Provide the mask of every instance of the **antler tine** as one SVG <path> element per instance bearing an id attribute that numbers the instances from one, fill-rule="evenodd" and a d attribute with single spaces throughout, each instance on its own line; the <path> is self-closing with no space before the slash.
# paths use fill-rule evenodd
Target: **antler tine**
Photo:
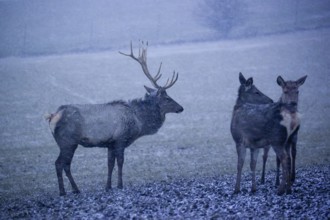
<path id="1" fill-rule="evenodd" d="M 171 80 L 169 84 L 168 81 L 169 83 L 169 78 L 167 81 L 164 87 L 162 88 L 167 89 L 173 86 L 178 79 L 178 75 L 180 75 L 174 71 L 173 70 L 173 75 Z"/>
<path id="2" fill-rule="evenodd" d="M 161 68 L 162 66 L 162 62 L 161 62 L 157 73 L 155 77 L 154 76 L 155 80 L 156 81 L 157 81 L 161 78 L 162 74 L 160 74 Z"/>
<path id="3" fill-rule="evenodd" d="M 139 62 L 138 58 L 136 57 L 135 56 L 133 52 L 132 41 L 130 43 L 130 51 L 131 49 L 130 54 L 122 53 L 124 52 L 119 51 L 119 53 L 125 56 L 128 56 Z"/>

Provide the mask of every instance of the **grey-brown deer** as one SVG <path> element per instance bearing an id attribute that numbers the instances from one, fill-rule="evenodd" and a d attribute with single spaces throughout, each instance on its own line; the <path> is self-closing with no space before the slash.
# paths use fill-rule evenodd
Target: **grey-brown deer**
<path id="1" fill-rule="evenodd" d="M 103 104 L 87 104 L 79 105 L 73 104 L 60 106 L 55 113 L 51 114 L 47 117 L 53 135 L 60 149 L 60 153 L 55 163 L 60 195 L 66 195 L 63 180 L 63 169 L 71 184 L 74 193 L 80 192 L 71 174 L 71 162 L 76 149 L 79 144 L 85 147 L 103 147 L 108 149 L 108 177 L 106 186 L 106 190 L 111 189 L 111 179 L 116 160 L 117 161 L 118 171 L 118 188 L 123 188 L 122 171 L 124 160 L 124 150 L 137 139 L 145 135 L 155 134 L 163 124 L 166 113 L 179 113 L 183 111 L 183 107 L 176 102 L 167 94 L 166 90 L 173 86 L 178 79 L 178 73 L 174 72 L 172 78 L 163 86 L 158 85 L 157 81 L 161 78 L 161 64 L 156 75 L 152 76 L 149 71 L 147 64 L 147 48 L 148 44 L 142 44 L 142 50 L 140 47 L 138 58 L 133 53 L 132 42 L 130 54 L 120 53 L 133 59 L 140 64 L 145 75 L 153 85 L 154 89 L 145 86 L 147 92 L 143 99 L 136 99 L 128 102 L 122 101 L 115 101 Z"/>
<path id="2" fill-rule="evenodd" d="M 295 181 L 295 165 L 297 149 L 298 132 L 300 127 L 300 124 L 292 134 L 289 140 L 290 141 L 288 144 L 290 148 L 291 161 L 290 168 L 290 180 L 292 185 Z M 298 89 L 299 85 L 294 81 L 287 81 L 282 85 L 283 93 L 285 94 L 289 94 L 290 92 L 290 96 L 297 96 L 297 97 L 294 97 L 294 100 L 293 105 L 294 111 L 298 112 L 298 94 L 299 93 Z M 261 181 L 262 184 L 266 183 L 265 182 L 265 175 L 266 163 L 268 158 L 268 154 L 271 146 L 267 146 L 264 148 L 263 163 Z M 280 181 L 280 165 L 281 161 L 277 156 L 276 158 L 276 178 L 275 185 L 278 186 Z M 284 96 L 282 95 L 281 99 Z"/>
<path id="3" fill-rule="evenodd" d="M 238 102 L 239 98 L 238 98 L 233 111 L 231 126 L 231 133 L 236 144 L 236 148 L 238 156 L 237 169 L 237 175 L 234 193 L 238 193 L 240 190 L 241 175 L 246 153 L 246 148 L 250 148 L 251 152 L 252 186 L 251 191 L 256 192 L 255 169 L 255 165 L 258 154 L 258 148 L 262 148 L 271 145 L 280 161 L 281 161 L 283 175 L 278 190 L 278 195 L 281 195 L 285 193 L 291 193 L 291 188 L 290 173 L 291 167 L 290 144 L 300 124 L 299 114 L 297 110 L 298 96 L 298 88 L 305 82 L 307 75 L 295 81 L 284 81 L 280 75 L 277 79 L 277 83 L 282 87 L 282 94 L 278 102 L 269 104 L 254 104 Z"/>

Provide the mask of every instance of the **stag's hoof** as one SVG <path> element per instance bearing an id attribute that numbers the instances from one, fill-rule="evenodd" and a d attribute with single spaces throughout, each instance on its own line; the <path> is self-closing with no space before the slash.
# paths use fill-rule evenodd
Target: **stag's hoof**
<path id="1" fill-rule="evenodd" d="M 108 192 L 112 190 L 112 187 L 110 186 L 111 187 L 107 187 L 105 188 L 106 192 Z"/>
<path id="2" fill-rule="evenodd" d="M 239 194 L 240 192 L 240 190 L 239 189 L 235 189 L 233 193 L 234 194 Z"/>
<path id="3" fill-rule="evenodd" d="M 77 190 L 73 190 L 74 195 L 75 194 L 79 194 L 80 192 L 80 190 L 78 188 Z"/>
<path id="4" fill-rule="evenodd" d="M 252 194 L 256 193 L 257 189 L 256 191 L 256 188 L 252 188 L 251 191 Z"/>
<path id="5" fill-rule="evenodd" d="M 280 196 L 284 194 L 285 192 L 285 190 L 281 188 L 282 189 L 278 189 L 277 194 L 278 195 Z"/>
<path id="6" fill-rule="evenodd" d="M 59 196 L 60 195 L 61 196 L 65 196 L 66 194 L 66 192 L 60 192 Z"/>
<path id="7" fill-rule="evenodd" d="M 290 187 L 288 190 L 287 188 L 286 194 L 292 194 L 292 189 Z"/>

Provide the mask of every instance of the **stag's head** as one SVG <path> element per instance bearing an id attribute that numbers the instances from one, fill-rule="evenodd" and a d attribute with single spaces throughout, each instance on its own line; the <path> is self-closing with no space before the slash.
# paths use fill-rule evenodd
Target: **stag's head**
<path id="1" fill-rule="evenodd" d="M 246 80 L 242 73 L 239 73 L 239 79 L 241 86 L 240 84 L 239 91 L 239 100 L 244 103 L 257 104 L 266 104 L 273 103 L 273 100 L 269 98 L 269 97 L 265 95 L 253 85 L 253 78 L 251 77 Z"/>
<path id="2" fill-rule="evenodd" d="M 154 88 L 150 88 L 145 85 L 147 92 L 146 96 L 151 99 L 159 106 L 161 111 L 163 114 L 170 113 L 180 113 L 185 109 L 180 105 L 167 94 L 166 90 L 174 85 L 178 79 L 178 73 L 174 71 L 171 79 L 172 80 L 168 79 L 164 86 L 159 86 L 157 82 L 162 76 L 161 72 L 162 62 L 160 65 L 157 74 L 154 76 L 151 75 L 147 65 L 147 49 L 148 43 L 144 44 L 142 41 L 139 51 L 138 57 L 134 56 L 132 45 L 131 41 L 130 50 L 131 50 L 130 54 L 127 54 L 120 52 L 119 53 L 126 56 L 129 56 L 140 64 L 145 75 L 149 79 L 152 84 Z"/>
<path id="3" fill-rule="evenodd" d="M 299 87 L 304 84 L 305 81 L 307 77 L 307 75 L 295 81 L 286 81 L 280 76 L 278 76 L 277 81 L 278 85 L 282 87 L 282 95 L 280 99 L 282 103 L 284 103 L 288 105 L 297 106 L 298 103 Z"/>

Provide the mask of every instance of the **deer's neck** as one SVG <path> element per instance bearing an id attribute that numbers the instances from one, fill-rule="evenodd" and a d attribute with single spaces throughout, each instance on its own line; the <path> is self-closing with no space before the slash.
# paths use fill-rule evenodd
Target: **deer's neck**
<path id="1" fill-rule="evenodd" d="M 147 99 L 143 100 L 137 100 L 139 99 L 129 102 L 142 126 L 141 127 L 140 136 L 149 135 L 156 133 L 162 125 L 165 119 L 165 117 L 161 112 L 159 106 L 152 100 Z"/>
<path id="2" fill-rule="evenodd" d="M 291 113 L 295 113 L 298 112 L 298 103 L 290 103 L 283 101 L 282 96 L 279 101 L 280 105 L 281 103 L 282 108 Z"/>

